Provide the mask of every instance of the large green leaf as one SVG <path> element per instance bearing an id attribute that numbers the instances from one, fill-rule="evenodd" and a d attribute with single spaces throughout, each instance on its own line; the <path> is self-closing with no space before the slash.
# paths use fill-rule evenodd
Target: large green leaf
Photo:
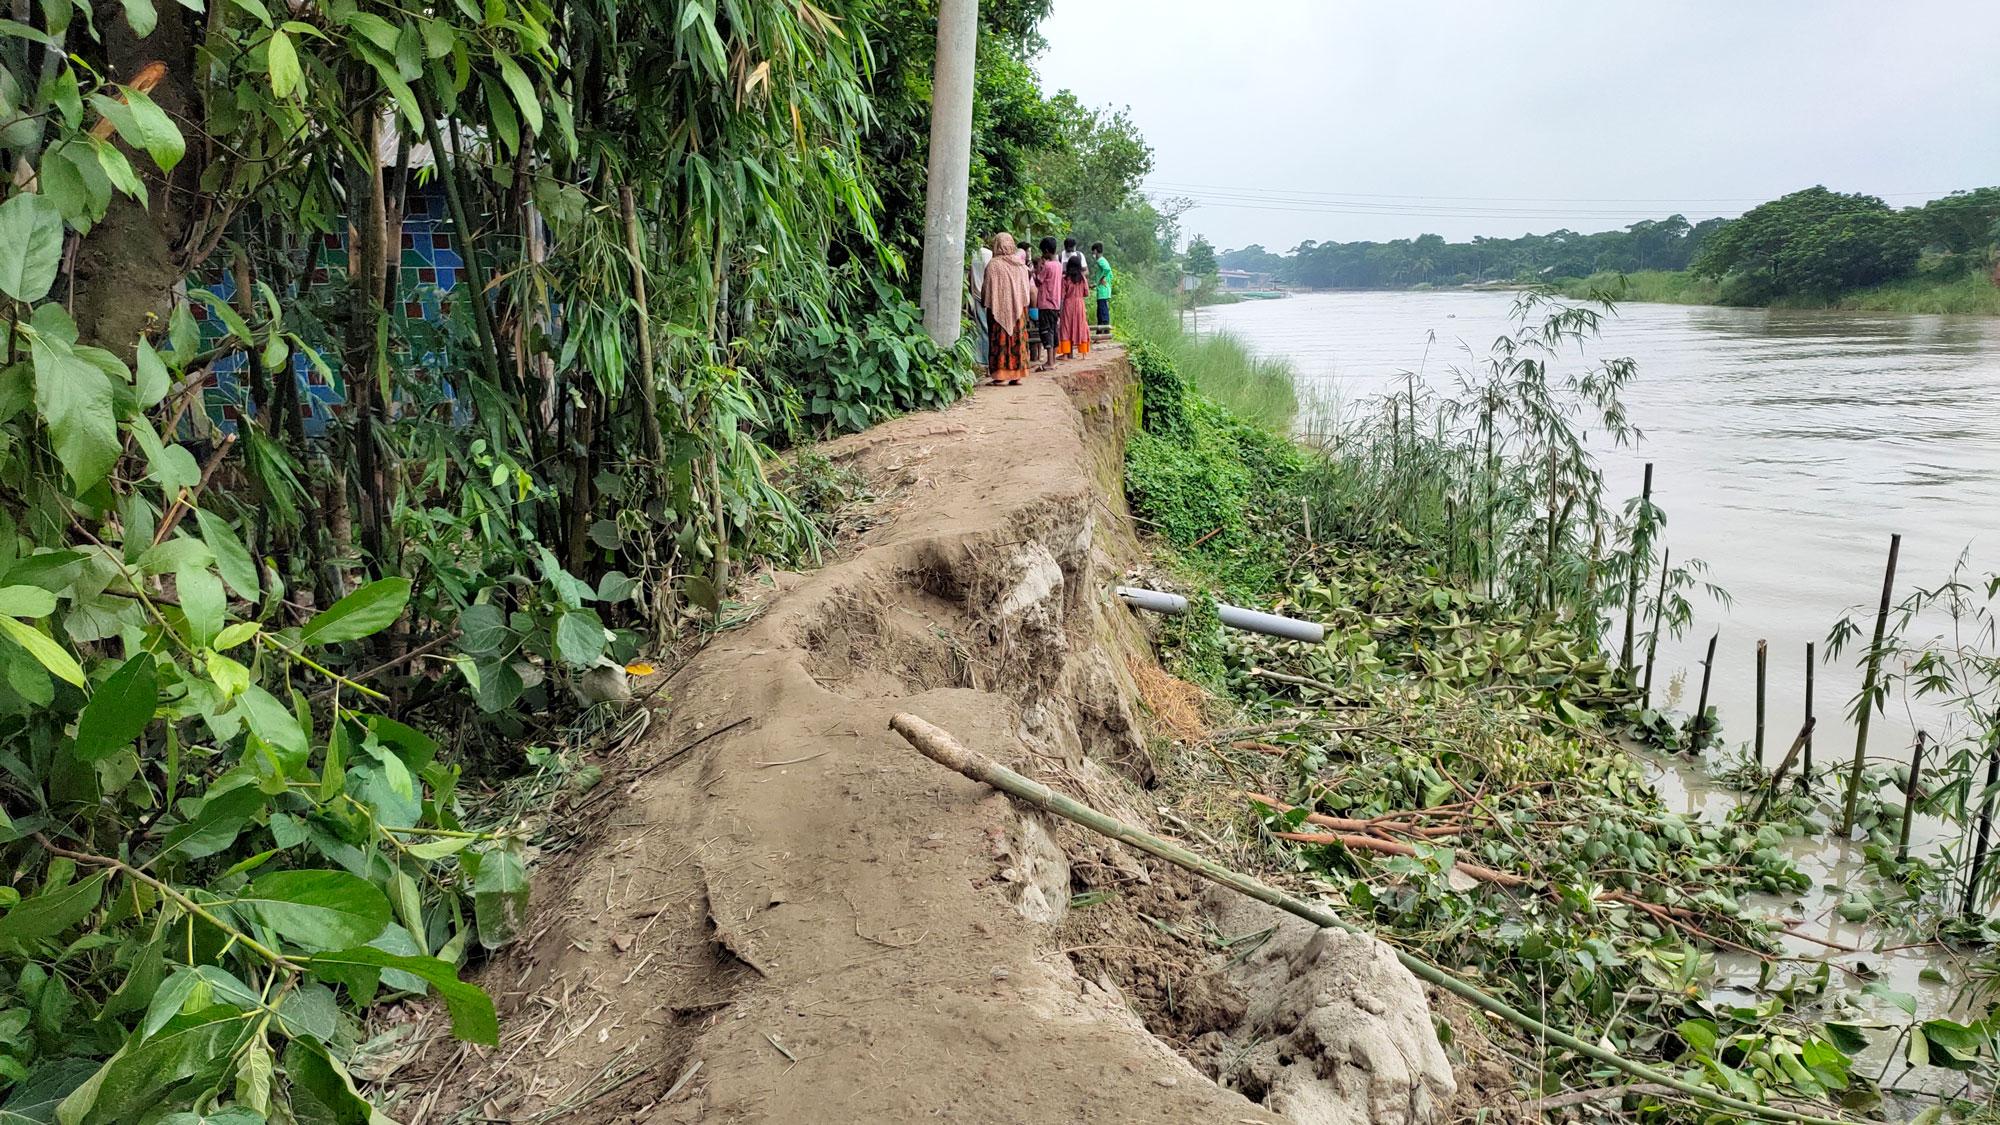
<path id="1" fill-rule="evenodd" d="M 0 292 L 21 302 L 32 303 L 46 296 L 55 278 L 61 257 L 64 229 L 62 213 L 57 204 L 44 195 L 35 193 L 20 193 L 0 204 Z"/>
<path id="2" fill-rule="evenodd" d="M 97 761 L 130 746 L 153 720 L 158 700 L 158 682 L 155 659 L 150 653 L 142 652 L 125 660 L 96 691 L 80 716 L 72 753 L 81 761 Z"/>
<path id="3" fill-rule="evenodd" d="M 80 688 L 85 686 L 85 678 L 81 668 L 69 653 L 43 633 L 10 617 L 0 616 L 0 631 L 32 656 L 51 673 Z"/>
<path id="4" fill-rule="evenodd" d="M 254 906 L 267 924 L 287 941 L 311 950 L 340 949 L 365 944 L 391 922 L 389 902 L 373 884 L 350 873 L 327 870 L 280 871 L 258 879 L 237 898 L 238 905 Z"/>
<path id="5" fill-rule="evenodd" d="M 197 509 L 195 515 L 202 539 L 213 554 L 221 577 L 237 595 L 252 603 L 258 600 L 260 593 L 260 576 L 256 562 L 235 532 L 222 518 L 203 509 Z"/>
<path id="6" fill-rule="evenodd" d="M 0 917 L 0 946 L 18 946 L 21 942 L 52 938 L 84 919 L 98 906 L 107 876 L 99 872 L 80 882 L 22 900 Z"/>
<path id="7" fill-rule="evenodd" d="M 176 572 L 176 588 L 181 608 L 187 620 L 192 640 L 196 645 L 206 646 L 214 640 L 224 626 L 227 599 L 222 583 L 208 567 L 197 564 L 181 566 Z"/>
<path id="8" fill-rule="evenodd" d="M 264 809 L 270 798 L 255 784 L 245 784 L 207 798 L 195 815 L 170 831 L 158 855 L 164 857 L 177 851 L 192 858 L 206 857 L 223 851 L 234 843 L 249 820 Z"/>
<path id="9" fill-rule="evenodd" d="M 497 1045 L 498 1028 L 494 1005 L 485 992 L 474 985 L 462 982 L 451 964 L 438 958 L 399 955 L 364 946 L 332 953 L 317 954 L 310 960 L 314 971 L 351 969 L 356 967 L 376 970 L 391 969 L 404 971 L 436 987 L 446 1004 L 456 1037 L 485 1045 Z"/>
<path id="10" fill-rule="evenodd" d="M 280 98 L 287 98 L 302 84 L 303 78 L 296 50 L 287 32 L 281 29 L 273 32 L 267 50 L 267 67 L 274 95 Z"/>
<path id="11" fill-rule="evenodd" d="M 65 1098 L 56 1111 L 60 1125 L 110 1125 L 134 1120 L 169 1087 L 227 1056 L 249 1030 L 252 1017 L 234 1007 L 218 1005 L 197 1014 L 178 1016 L 153 1037 L 139 1044 L 129 1041 L 86 1082 Z"/>
<path id="12" fill-rule="evenodd" d="M 498 948 L 511 942 L 526 923 L 530 885 L 519 841 L 509 840 L 477 854 L 474 884 L 474 903 L 480 943 L 488 949 Z"/>
<path id="13" fill-rule="evenodd" d="M 520 110 L 522 119 L 531 133 L 540 134 L 543 126 L 542 109 L 539 98 L 521 67 L 506 53 L 497 53 L 494 57 L 499 69 L 501 78 Z"/>
<path id="14" fill-rule="evenodd" d="M 482 603 L 468 607 L 458 617 L 458 627 L 460 631 L 459 649 L 478 657 L 495 653 L 511 642 L 513 635 L 504 613 L 497 605 Z"/>
<path id="15" fill-rule="evenodd" d="M 56 604 L 55 593 L 38 586 L 20 585 L 0 586 L 0 615 L 34 619 L 46 617 L 54 611 Z"/>
<path id="16" fill-rule="evenodd" d="M 69 343 L 39 330 L 31 341 L 31 354 L 35 376 L 35 404 L 49 433 L 57 457 L 80 491 L 90 488 L 103 479 L 121 451 L 117 422 L 115 387 L 103 370 L 78 357 Z"/>
<path id="17" fill-rule="evenodd" d="M 302 632 L 301 641 L 308 644 L 328 644 L 357 639 L 373 634 L 393 623 L 401 613 L 409 598 L 412 584 L 409 579 L 397 577 L 377 580 L 344 597 L 309 621 Z"/>
<path id="18" fill-rule="evenodd" d="M 603 625 L 594 612 L 586 609 L 565 612 L 559 617 L 555 632 L 555 648 L 558 656 L 566 663 L 575 667 L 588 668 L 594 666 L 604 650 L 607 638 Z"/>
<path id="19" fill-rule="evenodd" d="M 170 171 L 178 164 L 185 152 L 185 140 L 171 119 L 145 92 L 130 86 L 118 86 L 123 102 L 103 94 L 92 96 L 92 104 L 117 130 L 121 138 L 134 147 L 146 151 L 162 171 Z"/>
<path id="20" fill-rule="evenodd" d="M 26 1079 L 17 1083 L 0 1106 L 0 1125 L 46 1125 L 53 1120 L 57 1104 L 91 1076 L 98 1068 L 96 1062 L 71 1056 L 47 1060 L 36 1067 Z"/>
<path id="21" fill-rule="evenodd" d="M 254 734 L 289 757 L 302 763 L 309 750 L 308 740 L 296 714 L 260 685 L 250 684 L 240 698 L 238 709 Z"/>

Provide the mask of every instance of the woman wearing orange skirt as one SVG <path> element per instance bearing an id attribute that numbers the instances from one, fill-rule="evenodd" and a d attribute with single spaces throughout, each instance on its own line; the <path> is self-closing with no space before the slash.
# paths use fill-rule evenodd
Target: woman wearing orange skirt
<path id="1" fill-rule="evenodd" d="M 1033 291 L 1028 265 L 1016 257 L 1016 243 L 1011 234 L 1001 232 L 992 239 L 993 260 L 988 264 L 985 278 L 984 299 L 990 322 L 989 372 L 991 385 L 1018 385 L 1026 371 L 1026 311 Z"/>
<path id="2" fill-rule="evenodd" d="M 1086 300 L 1089 290 L 1081 257 L 1073 256 L 1065 263 L 1059 321 L 1057 353 L 1059 357 L 1086 356 L 1090 349 L 1090 335 L 1086 313 Z"/>

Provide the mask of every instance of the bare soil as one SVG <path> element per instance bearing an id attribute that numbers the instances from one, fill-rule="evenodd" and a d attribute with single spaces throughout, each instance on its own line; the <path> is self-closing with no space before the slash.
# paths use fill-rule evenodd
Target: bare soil
<path id="1" fill-rule="evenodd" d="M 1120 353 L 1112 348 L 1055 376 L 980 391 L 942 413 L 907 416 L 820 450 L 868 479 L 875 497 L 864 534 L 836 561 L 813 573 L 763 575 L 759 618 L 713 642 L 663 689 L 647 736 L 605 771 L 611 798 L 589 801 L 587 837 L 537 869 L 533 934 L 482 971 L 504 1015 L 500 1048 L 433 1050 L 408 1072 L 418 1121 L 590 1122 L 871 1121 L 1280 1121 L 1275 1115 L 1211 1081 L 1143 1024 L 1119 990 L 1149 988 L 1128 974 L 1110 988 L 1082 974 L 1060 943 L 1112 944 L 1117 930 L 1062 927 L 1074 886 L 1135 886 L 1193 909 L 1186 879 L 1164 880 L 1121 850 L 1035 816 L 920 757 L 887 729 L 891 713 L 913 710 L 997 759 L 1123 816 L 1146 814 L 1141 787 L 1154 777 L 1127 659 L 1151 659 L 1110 586 L 1137 551 L 1120 497 L 1121 435 L 1136 406 Z M 1177 996 L 1187 1026 L 1161 1029 L 1182 1044 L 1225 1023 L 1235 999 Z M 1131 911 L 1093 907 L 1123 925 Z"/>

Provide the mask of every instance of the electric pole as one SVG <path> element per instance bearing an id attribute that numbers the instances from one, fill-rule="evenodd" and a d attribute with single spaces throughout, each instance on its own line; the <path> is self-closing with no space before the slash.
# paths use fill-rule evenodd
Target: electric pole
<path id="1" fill-rule="evenodd" d="M 977 0 L 940 0 L 933 86 L 933 112 L 930 132 L 921 297 L 926 331 L 940 347 L 951 347 L 961 334 L 964 279 L 967 265 L 966 222 L 978 13 Z"/>

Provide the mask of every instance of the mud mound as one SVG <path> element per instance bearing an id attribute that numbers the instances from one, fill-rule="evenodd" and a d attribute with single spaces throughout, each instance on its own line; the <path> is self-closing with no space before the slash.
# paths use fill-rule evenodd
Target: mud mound
<path id="1" fill-rule="evenodd" d="M 1080 973 L 1058 947 L 1077 891 L 1113 887 L 1171 899 L 1190 925 L 1202 909 L 1186 879 L 1167 880 L 1115 845 L 1052 822 L 922 759 L 886 729 L 894 711 L 921 713 L 978 750 L 1119 816 L 1150 820 L 1142 789 L 1154 778 L 1127 661 L 1145 645 L 1108 588 L 1135 551 L 1117 491 L 1122 425 L 1134 415 L 1122 358 L 1115 351 L 1058 379 L 984 391 L 941 414 L 903 418 L 822 451 L 872 482 L 867 532 L 843 559 L 809 575 L 779 575 L 757 621 L 718 639 L 668 685 L 648 736 L 623 769 L 606 769 L 613 798 L 592 805 L 593 835 L 537 872 L 535 937 L 504 953 L 483 975 L 504 1013 L 501 1048 L 432 1060 L 436 1109 L 419 1121 L 729 1122 L 734 1121 L 1278 1121 L 1277 1115 L 1199 1072 L 1183 1055 L 1200 1036 L 1234 1029 L 1254 1008 L 1219 976 L 1185 1027 L 1153 1033 L 1126 994 L 1153 1003 L 1136 976 Z M 1156 990 L 1194 1003 L 1173 969 L 1155 974 Z M 1105 920 L 1134 918 L 1126 906 L 1101 905 Z"/>

